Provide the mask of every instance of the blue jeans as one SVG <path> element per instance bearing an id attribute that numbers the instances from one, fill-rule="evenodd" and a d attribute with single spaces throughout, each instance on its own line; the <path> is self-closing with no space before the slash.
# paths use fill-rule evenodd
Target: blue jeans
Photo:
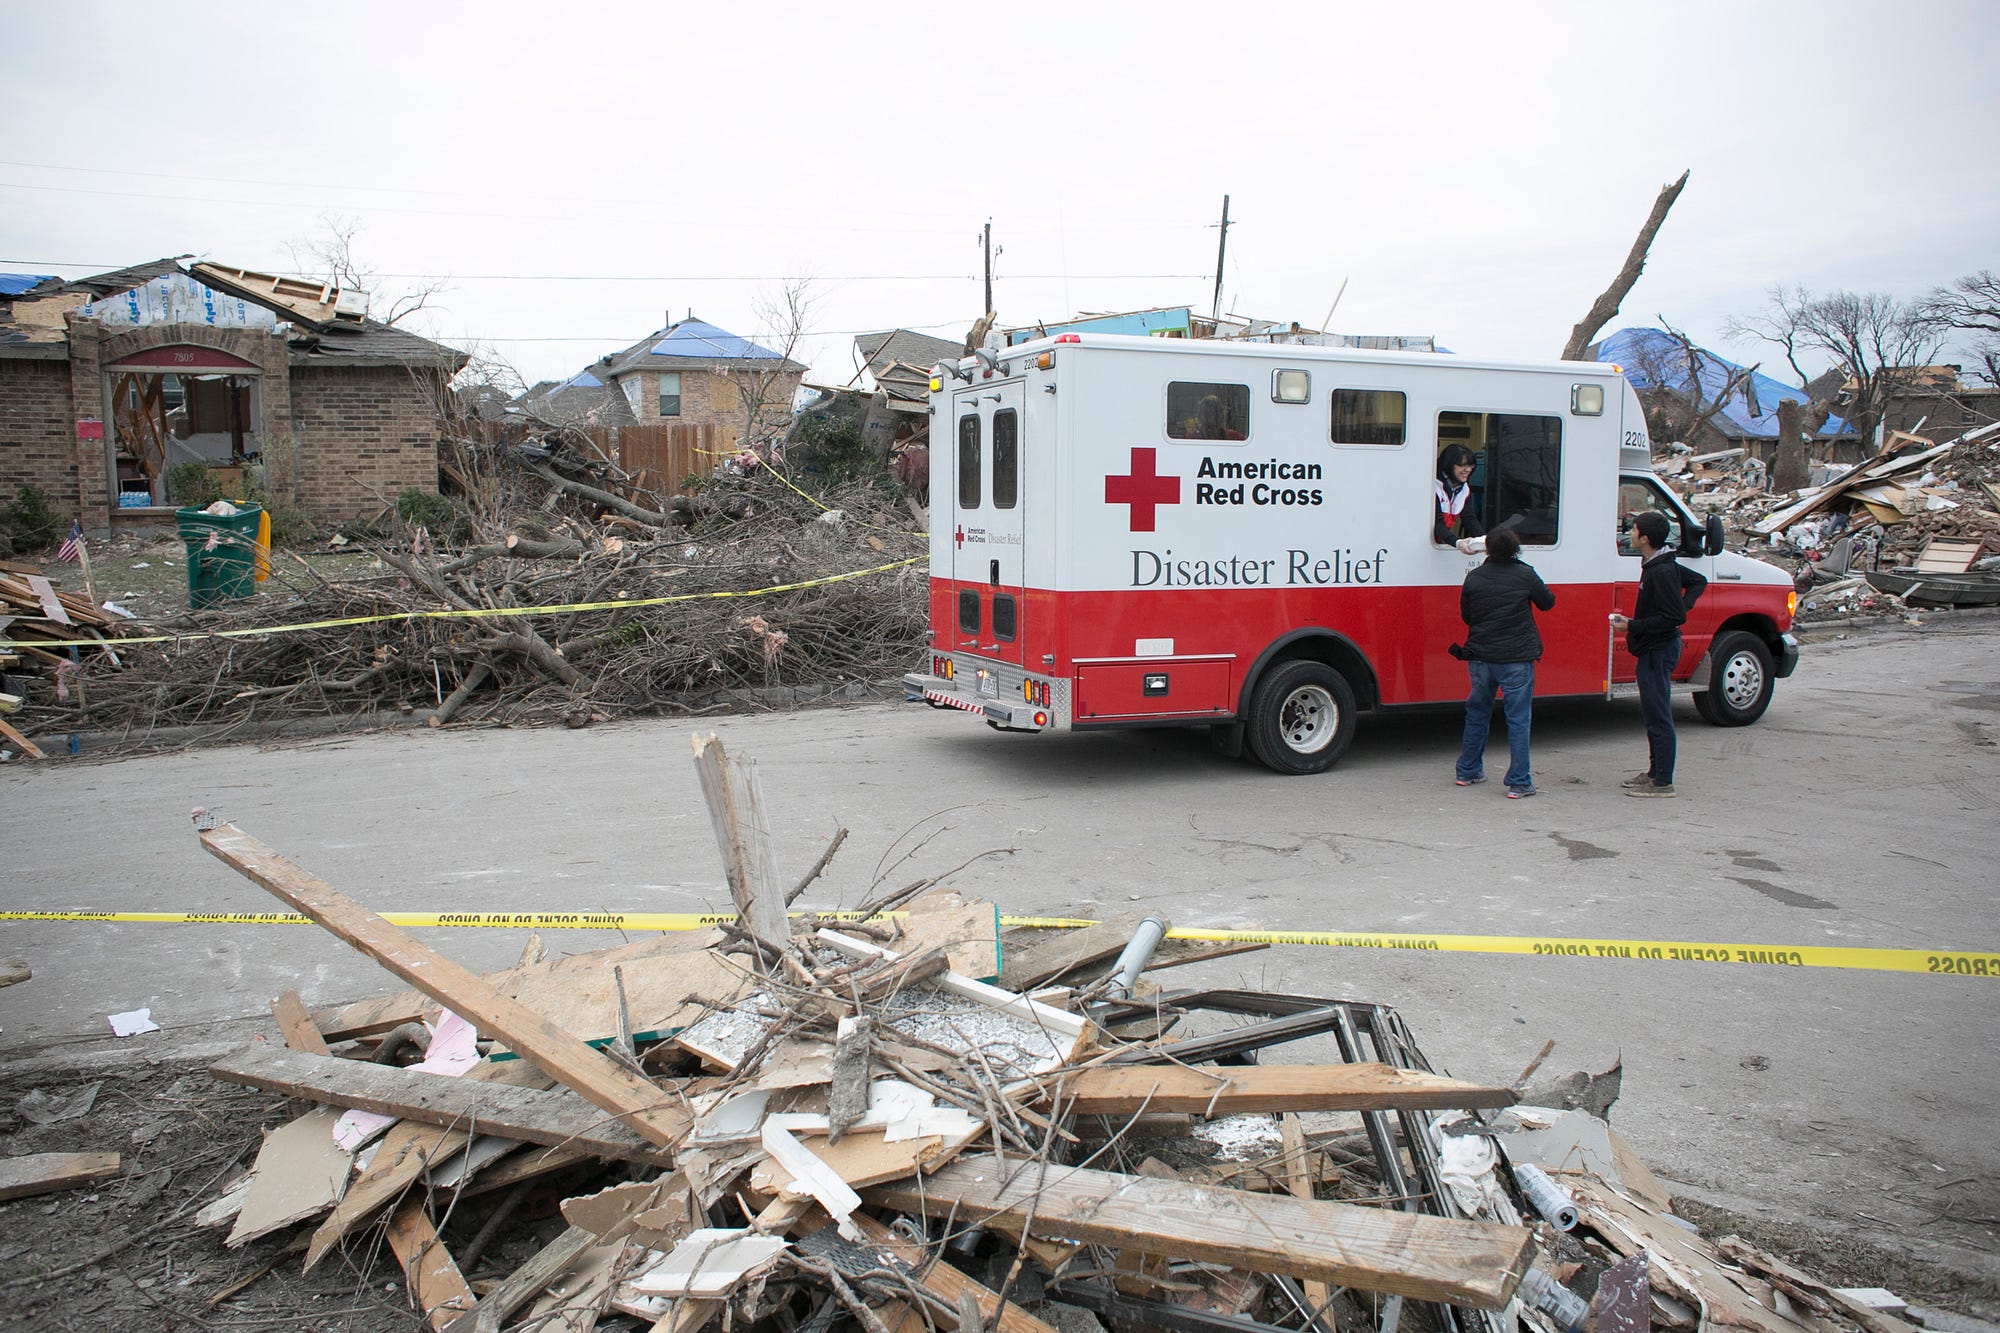
<path id="1" fill-rule="evenodd" d="M 1504 779 L 1506 787 L 1524 789 L 1532 787 L 1529 753 L 1530 722 L 1534 675 L 1534 662 L 1495 663 L 1473 660 L 1467 662 L 1472 687 L 1466 703 L 1461 753 L 1456 766 L 1456 777 L 1466 781 L 1483 773 L 1483 758 L 1490 728 L 1495 689 L 1503 693 L 1503 709 L 1511 759 Z"/>
<path id="2" fill-rule="evenodd" d="M 1681 654 L 1682 642 L 1677 637 L 1670 645 L 1636 655 L 1640 707 L 1649 745 L 1649 775 L 1656 786 L 1672 785 L 1677 751 L 1677 739 L 1672 716 L 1671 674 Z"/>

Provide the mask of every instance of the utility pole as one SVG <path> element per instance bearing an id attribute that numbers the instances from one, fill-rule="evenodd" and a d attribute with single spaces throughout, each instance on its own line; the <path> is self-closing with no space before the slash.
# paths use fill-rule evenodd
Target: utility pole
<path id="1" fill-rule="evenodd" d="M 989 313 L 993 311 L 991 222 L 989 217 L 983 230 L 984 268 L 984 304 L 982 313 Z"/>
<path id="2" fill-rule="evenodd" d="M 1228 226 L 1229 195 L 1225 195 L 1223 200 L 1214 294 L 1211 315 L 1212 319 L 1219 320 L 1221 294 L 1223 281 L 1223 268 Z"/>

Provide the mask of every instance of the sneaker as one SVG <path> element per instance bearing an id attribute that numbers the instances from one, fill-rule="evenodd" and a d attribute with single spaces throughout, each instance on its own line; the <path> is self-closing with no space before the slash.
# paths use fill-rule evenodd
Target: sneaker
<path id="1" fill-rule="evenodd" d="M 1455 786 L 1466 787 L 1481 784 L 1488 780 L 1484 774 L 1469 778 L 1455 778 Z"/>
<path id="2" fill-rule="evenodd" d="M 1632 786 L 1627 788 L 1626 795 L 1636 797 L 1648 797 L 1671 798 L 1677 795 L 1673 784 L 1654 784 L 1650 783 L 1643 786 Z"/>
<path id="3" fill-rule="evenodd" d="M 1523 799 L 1538 795 L 1538 790 L 1530 785 L 1526 787 L 1510 787 L 1507 792 L 1507 799 Z"/>
<path id="4" fill-rule="evenodd" d="M 1649 773 L 1643 772 L 1622 782 L 1620 787 L 1628 789 L 1652 787 L 1653 783 Z"/>

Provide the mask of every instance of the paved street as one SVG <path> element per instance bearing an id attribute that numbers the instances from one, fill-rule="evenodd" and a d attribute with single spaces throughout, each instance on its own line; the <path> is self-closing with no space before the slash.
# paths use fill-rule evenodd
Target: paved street
<path id="1" fill-rule="evenodd" d="M 1818 632 L 1762 723 L 1740 731 L 1708 728 L 1682 702 L 1680 800 L 1627 800 L 1617 783 L 1643 765 L 1636 703 L 1538 708 L 1535 800 L 1509 802 L 1499 784 L 1454 788 L 1455 715 L 1366 720 L 1352 753 L 1330 775 L 1290 779 L 1212 756 L 1199 733 L 1032 737 L 999 735 L 959 716 L 908 704 L 552 730 L 390 734 L 0 770 L 0 849 L 9 906 L 130 910 L 268 910 L 276 901 L 199 850 L 187 812 L 206 805 L 367 905 L 386 910 L 710 910 L 728 902 L 687 746 L 698 729 L 757 759 L 783 868 L 800 874 L 838 826 L 852 835 L 809 903 L 853 906 L 872 889 L 965 865 L 948 882 L 1016 914 L 1098 915 L 1144 907 L 1187 925 L 2000 951 L 2000 620 L 1964 618 L 1911 628 Z M 2000 1272 L 1991 1217 L 2000 1182 L 1991 1108 L 2000 1102 L 2000 979 L 1847 970 L 1282 946 L 1169 974 L 1167 979 L 1376 1000 L 1398 1006 L 1435 1065 L 1461 1076 L 1509 1082 L 1550 1037 L 1549 1072 L 1625 1063 L 1624 1094 L 1611 1117 L 1660 1173 L 1738 1209 L 1851 1226 Z M 285 986 L 316 1004 L 389 989 L 387 974 L 312 927 L 8 923 L 0 957 L 29 962 L 35 979 L 0 991 L 0 1056 L 86 1058 L 244 1039 Z M 522 931 L 418 931 L 468 966 L 502 966 L 519 954 Z M 120 1042 L 106 1035 L 105 1014 L 147 1006 L 166 1032 Z M 604 935 L 554 932 L 550 947 L 577 951 L 612 941 Z"/>

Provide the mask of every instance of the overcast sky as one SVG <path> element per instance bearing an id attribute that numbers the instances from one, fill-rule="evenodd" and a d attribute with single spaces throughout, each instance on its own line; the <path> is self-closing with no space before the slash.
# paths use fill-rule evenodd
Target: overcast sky
<path id="1" fill-rule="evenodd" d="M 981 308 L 979 228 L 992 219 L 999 321 L 1008 326 L 1096 311 L 1211 302 L 1222 196 L 1231 196 L 1223 309 L 1352 333 L 1431 335 L 1465 355 L 1550 358 L 1617 268 L 1662 184 L 1693 172 L 1614 328 L 1666 318 L 1712 348 L 1789 377 L 1775 350 L 1726 338 L 1728 317 L 1756 312 L 1773 283 L 1911 295 L 2000 262 L 1999 5 L 1986 0 L 1732 4 L 1051 3 L 866 6 L 762 4 L 122 3 L 8 6 L 9 90 L 0 122 L 0 269 L 76 275 L 180 253 L 284 273 L 331 212 L 359 225 L 354 248 L 384 297 L 434 275 L 451 285 L 409 328 L 503 356 L 529 381 L 560 377 L 689 313 L 752 337 L 787 279 L 807 278 L 814 303 L 802 355 L 822 382 L 846 382 L 853 333 L 902 326 L 958 339 Z"/>

